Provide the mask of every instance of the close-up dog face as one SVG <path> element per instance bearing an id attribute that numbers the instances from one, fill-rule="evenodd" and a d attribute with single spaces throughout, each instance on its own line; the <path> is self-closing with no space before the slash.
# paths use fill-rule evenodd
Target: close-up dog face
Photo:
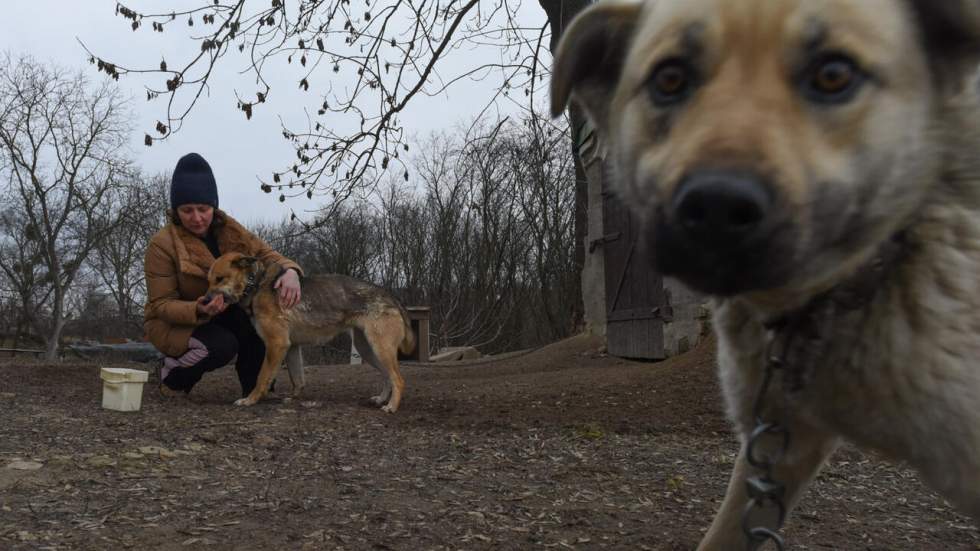
<path id="1" fill-rule="evenodd" d="M 566 32 L 556 57 L 552 87 L 554 112 L 561 112 L 570 95 L 581 103 L 600 131 L 614 176 L 613 188 L 634 213 L 657 268 L 709 294 L 730 295 L 751 291 L 817 285 L 854 268 L 911 218 L 938 177 L 939 123 L 944 102 L 965 75 L 967 52 L 955 49 L 975 37 L 976 8 L 959 1 L 933 3 L 910 0 L 657 0 L 641 4 L 599 3 L 579 16 Z"/>
<path id="2" fill-rule="evenodd" d="M 210 298 L 217 295 L 223 295 L 225 304 L 233 304 L 238 303 L 248 283 L 248 277 L 257 261 L 255 257 L 246 256 L 240 253 L 229 253 L 218 258 L 212 265 L 208 274 L 209 288 L 206 296 Z"/>

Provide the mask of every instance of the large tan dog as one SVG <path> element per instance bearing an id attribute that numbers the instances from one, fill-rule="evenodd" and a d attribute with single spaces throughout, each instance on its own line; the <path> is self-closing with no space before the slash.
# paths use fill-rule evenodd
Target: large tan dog
<path id="1" fill-rule="evenodd" d="M 645 3 L 601 3 L 586 10 L 568 27 L 555 59 L 552 112 L 561 113 L 570 96 L 580 103 L 599 129 L 615 179 L 615 190 L 642 223 L 656 267 L 715 297 L 714 324 L 719 337 L 719 366 L 724 398 L 743 445 L 725 498 L 701 549 L 751 549 L 768 539 L 765 529 L 747 535 L 741 523 L 750 502 L 746 482 L 754 480 L 760 506 L 780 501 L 789 511 L 842 437 L 915 467 L 925 480 L 964 512 L 980 520 L 980 116 L 972 77 L 980 57 L 980 0 L 655 0 Z M 753 458 L 762 472 L 747 461 L 747 442 L 756 443 Z M 750 438 L 756 427 L 773 438 Z M 762 393 L 767 372 L 775 376 Z"/>
<path id="2" fill-rule="evenodd" d="M 266 352 L 255 389 L 247 397 L 237 400 L 234 404 L 248 406 L 257 403 L 267 392 L 285 357 L 293 387 L 293 397 L 299 397 L 304 385 L 303 366 L 300 345 L 325 345 L 342 332 L 353 329 L 354 344 L 366 362 L 372 364 L 385 378 L 382 392 L 370 400 L 386 412 L 394 413 L 399 406 L 405 384 L 399 370 L 397 352 L 410 353 L 414 350 L 415 340 L 405 310 L 389 293 L 371 284 L 342 275 L 315 275 L 304 280 L 302 302 L 288 311 L 281 307 L 273 284 L 281 273 L 281 268 L 238 253 L 228 253 L 216 259 L 208 274 L 209 284 L 208 296 L 223 295 L 226 304 L 239 304 L 249 313 L 259 335 L 266 345 Z"/>

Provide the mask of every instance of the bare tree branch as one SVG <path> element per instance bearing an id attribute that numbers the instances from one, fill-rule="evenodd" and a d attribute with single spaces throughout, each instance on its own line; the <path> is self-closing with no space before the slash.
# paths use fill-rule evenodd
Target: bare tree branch
<path id="1" fill-rule="evenodd" d="M 164 86 L 147 86 L 147 99 L 167 96 L 166 117 L 146 137 L 147 145 L 168 136 L 179 129 L 209 84 L 220 61 L 236 49 L 248 59 L 245 71 L 253 74 L 260 88 L 253 93 L 234 93 L 236 105 L 248 118 L 270 99 L 274 85 L 265 76 L 271 62 L 285 58 L 287 65 L 297 61 L 303 71 L 297 85 L 303 90 L 319 89 L 321 93 L 311 103 L 305 130 L 283 127 L 282 134 L 295 147 L 295 162 L 268 178 L 260 178 L 261 187 L 283 201 L 291 197 L 317 197 L 333 203 L 376 188 L 388 170 L 407 178 L 409 166 L 401 160 L 410 145 L 399 115 L 420 95 L 440 95 L 462 79 L 484 80 L 494 73 L 500 79 L 489 88 L 488 104 L 508 97 L 511 89 L 523 88 L 525 100 L 531 96 L 533 79 L 542 77 L 540 44 L 548 34 L 548 25 L 529 27 L 519 21 L 519 0 L 452 0 L 443 3 L 424 0 L 387 0 L 377 4 L 367 3 L 359 14 L 347 0 L 299 0 L 203 2 L 195 8 L 173 13 L 142 13 L 119 3 L 115 13 L 127 20 L 134 31 L 149 27 L 156 32 L 170 32 L 174 24 L 203 25 L 208 29 L 188 37 L 200 45 L 200 52 L 178 64 L 162 62 L 160 67 L 129 68 L 107 60 L 108 55 L 89 52 L 93 64 L 114 78 L 127 75 L 164 76 Z M 439 68 L 450 53 L 466 47 L 500 51 L 501 63 L 479 61 L 444 79 Z M 355 128 L 349 131 L 337 120 L 352 122 Z"/>

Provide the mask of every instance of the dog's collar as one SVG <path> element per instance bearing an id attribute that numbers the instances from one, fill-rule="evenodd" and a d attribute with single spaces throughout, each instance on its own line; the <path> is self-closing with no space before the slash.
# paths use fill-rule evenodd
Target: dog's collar
<path id="1" fill-rule="evenodd" d="M 240 297 L 239 302 L 249 302 L 257 289 L 265 274 L 265 269 L 263 265 L 257 270 L 250 271 L 246 278 L 246 283 Z"/>
<path id="2" fill-rule="evenodd" d="M 246 284 L 240 297 L 239 302 L 251 316 L 252 314 L 252 299 L 254 295 L 258 290 L 263 281 L 270 280 L 271 282 L 270 287 L 274 288 L 275 284 L 286 270 L 277 264 L 278 272 L 271 278 L 266 278 L 268 269 L 264 266 L 255 271 L 249 273 L 246 279 Z"/>
<path id="3" fill-rule="evenodd" d="M 899 263 L 907 248 L 904 232 L 900 232 L 880 247 L 878 253 L 853 276 L 811 300 L 804 306 L 765 324 L 769 337 L 764 357 L 765 367 L 760 388 L 757 392 L 753 409 L 756 425 L 746 442 L 745 451 L 747 462 L 761 473 L 748 478 L 746 484 L 751 500 L 743 515 L 742 526 L 747 542 L 764 545 L 771 540 L 779 550 L 784 548 L 784 541 L 779 532 L 785 517 L 786 508 L 783 502 L 786 486 L 774 476 L 774 467 L 789 451 L 791 435 L 785 418 L 792 406 L 787 402 L 771 404 L 771 386 L 778 371 L 782 377 L 782 392 L 784 396 L 804 389 L 807 383 L 835 347 L 850 345 L 839 338 L 859 339 L 859 327 L 866 321 L 867 307 L 885 284 L 892 267 Z M 779 515 L 774 529 L 764 524 L 756 526 L 752 521 L 753 512 L 775 504 Z M 758 454 L 755 450 L 763 439 L 777 447 L 769 453 Z"/>
<path id="4" fill-rule="evenodd" d="M 246 279 L 246 283 L 245 287 L 243 291 L 243 296 L 247 296 L 252 294 L 255 290 L 257 286 L 255 273 L 251 272 Z"/>

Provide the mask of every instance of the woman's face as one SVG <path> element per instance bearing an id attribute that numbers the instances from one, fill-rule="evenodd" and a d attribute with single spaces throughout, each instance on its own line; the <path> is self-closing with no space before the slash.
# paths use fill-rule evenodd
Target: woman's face
<path id="1" fill-rule="evenodd" d="M 205 236 L 212 221 L 214 210 L 212 206 L 204 204 L 183 204 L 176 209 L 182 226 L 192 233 L 200 237 Z"/>

